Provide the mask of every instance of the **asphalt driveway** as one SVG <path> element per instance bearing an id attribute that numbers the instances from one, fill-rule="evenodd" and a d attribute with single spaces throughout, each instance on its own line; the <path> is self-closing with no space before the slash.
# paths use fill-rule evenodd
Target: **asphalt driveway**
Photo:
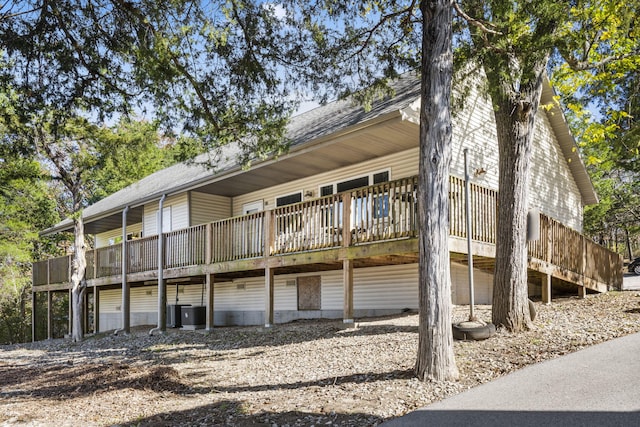
<path id="1" fill-rule="evenodd" d="M 622 289 L 625 290 L 640 290 L 640 275 L 633 275 L 635 274 L 625 272 L 623 280 L 623 284 Z"/>

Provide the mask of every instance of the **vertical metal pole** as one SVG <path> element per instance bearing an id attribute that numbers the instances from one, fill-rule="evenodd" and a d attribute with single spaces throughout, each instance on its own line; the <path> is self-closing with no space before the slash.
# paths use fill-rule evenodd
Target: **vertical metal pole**
<path id="1" fill-rule="evenodd" d="M 53 302 L 52 300 L 53 296 L 52 295 L 52 291 L 47 291 L 47 339 L 52 339 L 53 337 L 53 316 L 52 312 L 53 308 L 52 306 Z"/>
<path id="2" fill-rule="evenodd" d="M 36 342 L 36 335 L 37 315 L 37 293 L 34 291 L 32 291 L 32 342 Z"/>
<path id="3" fill-rule="evenodd" d="M 166 198 L 166 194 L 163 194 L 160 200 L 157 215 L 157 222 L 158 244 L 157 248 L 158 280 L 158 323 L 157 327 L 150 330 L 149 333 L 151 335 L 155 332 L 166 333 L 166 305 L 167 301 L 165 284 L 163 276 L 164 262 L 164 251 L 163 220 L 163 212 L 164 202 Z"/>
<path id="4" fill-rule="evenodd" d="M 464 157 L 465 190 L 465 205 L 466 227 L 467 240 L 468 258 L 469 293 L 470 301 L 470 314 L 469 321 L 476 321 L 474 310 L 474 287 L 473 266 L 472 243 L 472 230 L 471 211 L 470 188 L 470 179 L 468 169 L 468 148 L 463 149 Z"/>
<path id="5" fill-rule="evenodd" d="M 100 321 L 99 323 L 100 307 L 99 289 L 96 284 L 95 286 L 94 284 L 94 293 L 93 291 L 94 297 L 93 305 L 94 321 L 94 334 L 97 334 L 100 330 Z"/>
<path id="6" fill-rule="evenodd" d="M 126 206 L 122 213 L 122 234 L 121 269 L 122 279 L 121 283 L 122 291 L 122 327 L 121 331 L 128 335 L 130 332 L 130 287 L 127 278 L 128 253 L 127 248 L 127 214 L 130 206 Z"/>

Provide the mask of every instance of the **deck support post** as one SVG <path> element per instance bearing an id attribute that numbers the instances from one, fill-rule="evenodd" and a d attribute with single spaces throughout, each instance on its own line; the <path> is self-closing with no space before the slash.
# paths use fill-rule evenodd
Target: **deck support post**
<path id="1" fill-rule="evenodd" d="M 121 283 L 122 291 L 122 327 L 121 331 L 127 336 L 130 332 L 130 286 L 127 279 L 128 254 L 127 241 L 127 214 L 130 206 L 126 206 L 122 212 L 122 259 L 121 265 L 122 279 Z"/>
<path id="2" fill-rule="evenodd" d="M 157 260 L 158 274 L 157 272 L 158 294 L 158 322 L 157 326 L 149 331 L 149 335 L 153 335 L 156 331 L 162 334 L 166 333 L 166 312 L 167 304 L 166 283 L 164 278 L 165 256 L 163 225 L 164 202 L 167 196 L 166 194 L 163 194 L 159 201 L 156 223 L 157 233 L 158 237 Z"/>
<path id="3" fill-rule="evenodd" d="M 583 299 L 586 298 L 587 293 L 587 289 L 585 285 L 581 283 L 579 284 L 578 285 L 578 296 Z"/>
<path id="4" fill-rule="evenodd" d="M 214 329 L 214 286 L 215 278 L 214 274 L 208 274 L 205 276 L 206 296 L 206 330 L 210 331 Z"/>
<path id="5" fill-rule="evenodd" d="M 542 302 L 545 304 L 550 304 L 551 302 L 551 296 L 552 276 L 549 274 L 544 274 L 541 280 L 542 290 Z"/>
<path id="6" fill-rule="evenodd" d="M 93 291 L 93 310 L 94 330 L 94 334 L 96 334 L 100 331 L 99 322 L 99 315 L 100 311 L 99 308 L 100 300 L 99 295 L 99 291 L 98 287 L 94 284 Z"/>
<path id="7" fill-rule="evenodd" d="M 32 342 L 36 342 L 36 330 L 37 318 L 36 314 L 37 308 L 37 301 L 36 292 L 32 291 L 32 324 L 31 322 L 32 330 Z"/>
<path id="8" fill-rule="evenodd" d="M 274 325 L 274 269 L 268 266 L 265 269 L 265 327 L 268 328 Z"/>
<path id="9" fill-rule="evenodd" d="M 83 307 L 83 330 L 87 332 L 89 331 L 89 314 L 88 310 L 89 306 L 89 299 L 88 292 L 84 291 L 86 292 L 83 292 L 83 303 L 82 301 Z"/>
<path id="10" fill-rule="evenodd" d="M 264 248 L 265 274 L 265 313 L 264 320 L 265 328 L 269 328 L 273 326 L 274 322 L 274 269 L 267 264 L 274 245 L 275 237 L 275 218 L 273 210 L 266 210 L 264 218 L 264 227 L 263 231 L 264 235 Z"/>
<path id="11" fill-rule="evenodd" d="M 47 339 L 52 339 L 53 335 L 53 327 L 52 306 L 52 291 L 47 291 Z"/>
<path id="12" fill-rule="evenodd" d="M 343 324 L 354 324 L 353 303 L 353 259 L 343 259 L 343 289 L 344 293 L 343 316 Z M 351 194 L 347 192 L 342 195 L 343 222 L 342 235 L 342 246 L 346 248 L 352 245 L 351 222 Z"/>
<path id="13" fill-rule="evenodd" d="M 348 324 L 354 323 L 353 302 L 353 260 L 349 259 L 343 259 L 343 279 L 344 301 L 343 319 L 343 323 Z"/>
<path id="14" fill-rule="evenodd" d="M 70 338 L 73 332 L 73 299 L 72 290 L 73 289 L 69 288 L 68 293 L 68 334 Z"/>

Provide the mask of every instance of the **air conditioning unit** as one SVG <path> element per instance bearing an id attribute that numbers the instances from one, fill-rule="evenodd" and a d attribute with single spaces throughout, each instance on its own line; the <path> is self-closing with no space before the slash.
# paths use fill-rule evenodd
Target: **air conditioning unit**
<path id="1" fill-rule="evenodd" d="M 204 329 L 206 325 L 206 307 L 202 306 L 186 306 L 182 307 L 181 314 L 182 329 Z"/>
<path id="2" fill-rule="evenodd" d="M 189 304 L 171 304 L 167 305 L 166 314 L 166 318 L 167 326 L 171 328 L 180 328 L 182 325 L 182 308 L 190 306 Z"/>

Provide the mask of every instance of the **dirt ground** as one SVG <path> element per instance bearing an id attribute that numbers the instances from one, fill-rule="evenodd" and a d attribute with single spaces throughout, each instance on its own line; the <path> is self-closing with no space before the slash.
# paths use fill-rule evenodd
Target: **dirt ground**
<path id="1" fill-rule="evenodd" d="M 351 426 L 374 425 L 493 379 L 527 365 L 569 353 L 600 342 L 640 331 L 640 295 L 636 290 L 555 300 L 551 305 L 536 304 L 538 315 L 534 330 L 515 335 L 500 331 L 487 341 L 456 341 L 454 346 L 461 379 L 455 382 L 421 382 L 412 377 L 417 345 L 417 315 L 413 313 L 390 317 L 358 320 L 355 328 L 345 328 L 340 321 L 301 321 L 266 329 L 258 327 L 217 328 L 213 332 L 169 330 L 165 335 L 150 337 L 147 328 L 136 328 L 129 336 L 97 335 L 77 344 L 62 339 L 23 345 L 0 347 L 0 426 L 104 426 L 108 425 L 145 426 L 311 426 L 330 425 Z M 464 320 L 468 313 L 468 307 L 455 307 L 456 320 Z M 475 310 L 484 320 L 490 320 L 489 307 L 481 306 Z"/>

